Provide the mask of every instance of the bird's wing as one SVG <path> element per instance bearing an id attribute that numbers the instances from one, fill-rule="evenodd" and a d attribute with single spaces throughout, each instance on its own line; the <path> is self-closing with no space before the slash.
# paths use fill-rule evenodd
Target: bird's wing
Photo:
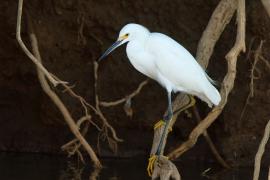
<path id="1" fill-rule="evenodd" d="M 168 80 L 173 83 L 176 88 L 178 87 L 182 88 L 188 92 L 197 91 L 203 91 L 204 84 L 209 85 L 211 83 L 207 80 L 207 76 L 205 72 L 197 62 L 195 59 L 185 48 L 169 37 L 163 34 L 157 33 L 151 33 L 151 34 L 146 44 L 146 48 L 150 53 L 154 55 L 156 65 L 161 74 Z"/>

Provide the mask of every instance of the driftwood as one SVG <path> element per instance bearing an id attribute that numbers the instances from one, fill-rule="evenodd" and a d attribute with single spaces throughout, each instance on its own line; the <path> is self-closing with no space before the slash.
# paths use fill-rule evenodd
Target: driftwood
<path id="1" fill-rule="evenodd" d="M 58 108 L 62 114 L 66 122 L 69 126 L 72 132 L 80 142 L 88 153 L 92 160 L 95 166 L 96 167 L 101 168 L 102 166 L 93 149 L 92 148 L 84 138 L 81 134 L 78 127 L 67 109 L 64 104 L 58 96 L 50 87 L 47 81 L 43 72 L 38 67 L 37 69 L 38 77 L 41 84 L 42 88 L 44 91 L 50 98 Z M 29 34 L 32 47 L 35 57 L 40 63 L 41 65 L 42 61 L 39 51 L 37 38 L 32 29 L 30 29 L 30 33 Z M 27 22 L 30 23 L 30 22 L 31 21 Z"/>
<path id="2" fill-rule="evenodd" d="M 33 62 L 39 69 L 48 79 L 54 86 L 57 86 L 59 84 L 66 84 L 67 82 L 59 80 L 56 80 L 51 73 L 49 73 L 47 69 L 43 66 L 41 62 L 39 62 L 37 58 L 28 50 L 21 38 L 21 24 L 22 14 L 23 4 L 23 0 L 19 0 L 18 5 L 17 25 L 16 30 L 16 38 L 18 42 L 22 49 L 25 53 Z"/>
<path id="3" fill-rule="evenodd" d="M 179 147 L 172 152 L 170 153 L 169 157 L 174 158 L 178 157 L 193 146 L 196 143 L 198 136 L 202 134 L 204 130 L 208 128 L 220 114 L 222 111 L 227 102 L 227 100 L 228 96 L 234 85 L 234 81 L 236 76 L 236 64 L 238 55 L 242 52 L 245 52 L 246 47 L 245 46 L 245 0 L 238 0 L 237 7 L 237 32 L 236 41 L 233 47 L 228 53 L 226 56 L 226 58 L 228 65 L 228 71 L 223 81 L 220 93 L 222 98 L 221 103 L 210 112 L 204 120 L 200 122 L 198 126 L 192 131 L 189 137 L 189 140 L 187 141 Z"/>
<path id="4" fill-rule="evenodd" d="M 255 157 L 254 166 L 253 180 L 258 180 L 259 178 L 261 161 L 265 148 L 266 145 L 270 135 L 270 120 L 269 120 L 265 128 L 265 131 L 262 139 Z M 255 62 L 258 62 L 260 58 L 265 64 L 267 68 L 268 67 L 270 70 L 270 65 L 268 61 L 261 55 L 261 50 L 263 42 L 262 40 L 261 42 L 257 50 L 256 50 L 254 59 L 255 59 L 253 64 L 256 65 Z M 269 17 L 270 17 L 270 1 L 266 0 L 261 0 L 262 3 L 264 7 L 267 12 Z M 268 180 L 270 180 L 270 165 L 269 167 L 268 176 Z M 251 80 L 253 77 L 253 72 L 251 72 Z"/>
<path id="5" fill-rule="evenodd" d="M 89 124 L 92 124 L 99 131 L 103 138 L 108 140 L 108 144 L 112 150 L 116 150 L 118 142 L 124 141 L 118 137 L 114 129 L 110 124 L 103 114 L 98 105 L 95 107 L 90 104 L 81 96 L 75 93 L 72 89 L 72 87 L 68 86 L 66 82 L 62 81 L 53 74 L 48 71 L 42 64 L 41 59 L 38 48 L 38 44 L 36 36 L 33 32 L 33 30 L 29 14 L 27 14 L 28 25 L 30 40 L 33 50 L 34 54 L 31 53 L 27 48 L 21 38 L 21 25 L 23 6 L 23 0 L 18 0 L 18 11 L 17 22 L 16 37 L 19 44 L 24 52 L 33 62 L 36 65 L 40 82 L 45 93 L 49 96 L 59 109 L 70 128 L 72 133 L 75 135 L 75 139 L 74 139 L 62 146 L 62 150 L 67 151 L 69 155 L 79 154 L 78 155 L 82 162 L 84 162 L 82 154 L 79 149 L 82 145 L 87 152 L 94 163 L 96 167 L 100 168 L 101 164 L 92 148 L 86 141 L 83 136 L 87 133 Z M 47 80 L 55 86 L 59 84 L 64 88 L 63 92 L 67 92 L 72 97 L 76 98 L 81 104 L 84 111 L 84 115 L 75 123 L 66 107 L 61 100 L 57 95 L 51 88 L 47 81 Z M 101 120 L 101 126 L 93 122 L 89 110 L 96 114 Z M 95 82 L 97 81 L 97 66 L 93 66 L 95 67 Z M 133 97 L 139 93 L 140 92 L 130 95 Z M 82 123 L 84 126 L 80 132 Z M 142 87 L 140 87 L 139 90 L 140 91 Z M 146 83 L 145 81 L 143 87 Z M 95 83 L 95 87 L 97 86 Z"/>
<path id="6" fill-rule="evenodd" d="M 245 0 L 239 0 L 237 1 L 233 0 L 221 0 L 217 7 L 213 13 L 209 22 L 203 34 L 198 46 L 197 53 L 197 59 L 202 67 L 206 68 L 213 51 L 215 45 L 221 34 L 226 26 L 230 21 L 236 9 L 238 10 L 237 17 L 237 25 L 238 23 L 236 41 L 234 46 L 229 52 L 226 57 L 228 64 L 228 71 L 223 81 L 221 91 L 222 100 L 220 104 L 211 111 L 204 120 L 199 123 L 193 130 L 190 135 L 188 140 L 169 154 L 169 159 L 174 159 L 178 157 L 193 146 L 196 142 L 198 137 L 205 132 L 208 127 L 212 124 L 222 111 L 226 104 L 229 93 L 233 87 L 236 74 L 236 66 L 237 58 L 241 51 L 245 52 Z M 185 94 L 178 95 L 173 104 L 175 112 L 177 109 L 181 109 L 188 104 L 188 99 Z M 161 133 L 164 127 L 162 127 L 154 131 L 154 138 L 151 153 L 152 154 L 156 153 L 157 145 L 160 139 Z M 179 113 L 175 113 L 172 121 L 170 127 L 172 127 L 176 120 Z M 153 174 L 161 174 L 161 169 L 154 169 Z M 164 174 L 170 174 L 170 171 L 162 171 L 162 177 Z M 164 147 L 166 143 L 165 142 L 162 148 L 162 154 L 164 151 Z M 153 176 L 152 176 L 152 179 L 158 178 Z M 178 173 L 177 169 L 173 170 Z M 155 164 L 160 162 L 156 161 Z M 168 137 L 166 135 L 165 139 Z"/>
<path id="7" fill-rule="evenodd" d="M 253 180 L 258 180 L 259 178 L 260 170 L 260 166 L 263 153 L 264 153 L 265 147 L 269 138 L 270 132 L 270 120 L 269 120 L 265 128 L 265 130 L 264 135 L 262 139 L 255 157 L 254 168 Z"/>

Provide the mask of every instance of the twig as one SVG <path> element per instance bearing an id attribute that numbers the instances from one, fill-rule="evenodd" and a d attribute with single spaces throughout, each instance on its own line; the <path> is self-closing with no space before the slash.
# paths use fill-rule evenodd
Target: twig
<path id="1" fill-rule="evenodd" d="M 230 168 L 230 167 L 223 158 L 222 158 L 214 144 L 207 131 L 205 130 L 203 133 L 203 135 L 211 150 L 217 161 L 225 168 Z M 196 106 L 194 106 L 193 109 L 193 114 L 194 114 L 197 121 L 199 123 L 201 122 L 201 118 L 198 111 Z"/>
<path id="2" fill-rule="evenodd" d="M 63 84 L 63 87 L 66 88 L 62 91 L 64 92 L 68 92 L 70 95 L 71 96 L 79 100 L 83 108 L 85 113 L 85 117 L 89 116 L 88 108 L 89 108 L 95 112 L 97 114 L 98 114 L 97 110 L 90 104 L 81 96 L 74 92 L 71 88 L 71 87 L 65 84 Z M 101 131 L 101 129 L 97 124 L 92 121 L 90 121 L 91 124 L 95 126 L 97 130 Z M 56 79 L 58 78 L 56 77 L 55 77 Z"/>
<path id="3" fill-rule="evenodd" d="M 174 159 L 178 157 L 188 150 L 188 149 L 192 148 L 197 141 L 198 137 L 211 125 L 220 114 L 222 111 L 227 102 L 227 100 L 228 96 L 234 85 L 234 81 L 236 76 L 236 66 L 237 58 L 241 51 L 245 53 L 245 0 L 238 0 L 237 11 L 237 34 L 236 41 L 233 47 L 226 56 L 227 61 L 228 65 L 228 71 L 223 81 L 222 87 L 221 90 L 221 95 L 222 99 L 219 105 L 212 110 L 203 121 L 200 122 L 193 130 L 190 135 L 188 140 L 169 154 L 169 158 Z"/>
<path id="4" fill-rule="evenodd" d="M 47 81 L 43 72 L 38 68 L 37 69 L 38 77 L 41 84 L 42 88 L 47 95 L 48 95 L 58 108 L 62 114 L 65 120 L 69 126 L 72 132 L 80 142 L 88 153 L 91 158 L 93 162 L 95 167 L 101 168 L 102 166 L 100 162 L 92 148 L 87 142 L 81 134 L 75 122 L 72 118 L 69 112 L 63 103 L 54 91 L 52 91 Z M 29 32 L 30 39 L 34 54 L 37 60 L 41 63 L 42 60 L 39 51 L 38 46 L 38 42 L 35 34 L 34 34 L 32 29 L 30 29 L 30 34 Z"/>
<path id="5" fill-rule="evenodd" d="M 261 55 L 260 57 L 262 61 L 263 62 L 264 62 L 267 68 L 270 69 L 270 64 L 268 60 L 266 59 Z"/>
<path id="6" fill-rule="evenodd" d="M 255 74 L 254 72 L 256 68 L 256 66 L 258 62 L 261 58 L 260 58 L 262 51 L 263 41 L 261 41 L 258 47 L 255 52 L 254 57 L 254 62 L 252 64 L 251 72 L 250 79 L 251 77 L 249 86 L 250 90 L 248 96 L 247 96 L 245 104 L 240 116 L 239 123 L 238 121 L 239 125 L 244 115 L 248 104 L 249 104 L 250 98 L 254 97 L 254 84 Z"/>
<path id="7" fill-rule="evenodd" d="M 81 145 L 79 142 L 80 141 L 76 138 L 72 140 L 65 144 L 61 146 L 61 148 L 63 151 L 67 151 L 69 152 L 69 156 L 72 155 L 74 155 L 75 151 L 76 153 L 77 151 Z M 79 130 L 81 125 L 81 124 L 86 121 L 91 123 L 95 126 L 96 124 L 91 121 L 91 116 L 88 115 L 88 116 L 81 117 L 77 122 L 76 124 L 78 128 Z M 84 137 L 86 133 L 87 133 L 89 125 L 87 124 L 81 132 L 81 133 Z M 98 126 L 95 128 L 99 128 Z"/>
<path id="8" fill-rule="evenodd" d="M 130 94 L 128 95 L 124 98 L 122 98 L 118 100 L 110 102 L 102 101 L 99 102 L 100 105 L 104 107 L 106 107 L 115 106 L 125 102 L 129 99 L 133 98 L 134 97 L 139 94 L 143 87 L 148 83 L 148 79 L 143 81 L 139 84 L 139 85 L 136 90 L 135 90 Z"/>
<path id="9" fill-rule="evenodd" d="M 108 122 L 101 110 L 100 107 L 100 103 L 97 91 L 97 87 L 98 73 L 98 63 L 96 62 L 94 62 L 94 77 L 95 83 L 94 83 L 95 101 L 96 105 L 95 106 L 96 112 L 99 116 L 103 122 L 104 124 L 104 133 L 108 141 L 109 145 L 112 144 L 113 139 L 115 140 L 117 142 L 123 142 L 123 139 L 118 138 L 114 129 Z M 112 136 L 113 138 L 114 139 L 109 138 L 107 128 L 109 128 L 112 134 Z M 98 141 L 98 148 L 99 146 L 99 139 Z M 117 143 L 115 143 L 117 147 Z M 116 147 L 115 149 L 117 149 Z"/>
<path id="10" fill-rule="evenodd" d="M 22 14 L 23 4 L 23 0 L 19 0 L 18 5 L 17 25 L 16 30 L 16 38 L 18 42 L 22 49 L 25 53 L 33 62 L 42 72 L 54 86 L 57 86 L 59 84 L 67 84 L 67 82 L 63 81 L 58 81 L 52 77 L 50 73 L 47 70 L 38 60 L 27 48 L 21 38 L 21 22 Z"/>
<path id="11" fill-rule="evenodd" d="M 265 147 L 269 138 L 270 132 L 270 120 L 269 120 L 265 128 L 264 136 L 263 137 L 260 144 L 257 152 L 255 158 L 254 167 L 254 171 L 253 180 L 258 180 L 259 178 L 260 170 L 260 166 L 262 157 L 265 150 Z"/>

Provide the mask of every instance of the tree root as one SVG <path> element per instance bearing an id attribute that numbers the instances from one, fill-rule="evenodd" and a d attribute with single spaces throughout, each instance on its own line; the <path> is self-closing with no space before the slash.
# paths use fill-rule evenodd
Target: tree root
<path id="1" fill-rule="evenodd" d="M 167 180 L 171 178 L 177 180 L 181 180 L 181 177 L 178 171 L 178 170 L 174 164 L 167 158 L 163 156 L 160 156 L 156 162 L 154 166 L 155 171 L 153 172 L 152 176 L 152 180 L 159 178 L 161 179 L 159 180 Z"/>
<path id="2" fill-rule="evenodd" d="M 256 75 L 255 74 L 256 69 L 259 74 L 259 70 L 257 70 L 256 66 L 261 59 L 262 55 L 262 51 L 263 41 L 261 41 L 258 47 L 255 51 L 254 56 L 254 62 L 252 63 L 252 67 L 250 71 L 251 71 L 250 76 L 249 93 L 246 99 L 246 101 L 243 110 L 241 112 L 240 118 L 238 122 L 239 126 L 241 123 L 241 121 L 246 111 L 247 106 L 250 102 L 250 98 L 253 98 L 254 96 L 254 80 L 260 78 Z"/>
<path id="3" fill-rule="evenodd" d="M 197 139 L 203 132 L 205 130 L 213 123 L 215 119 L 219 116 L 227 102 L 227 100 L 228 96 L 234 85 L 234 81 L 236 76 L 236 66 L 237 58 L 241 51 L 245 53 L 245 0 L 238 0 L 237 11 L 237 34 L 236 41 L 233 47 L 228 53 L 226 56 L 227 61 L 228 65 L 228 71 L 223 81 L 221 91 L 220 91 L 222 99 L 219 105 L 212 110 L 203 121 L 200 122 L 194 129 L 191 133 L 188 140 L 169 154 L 170 158 L 174 159 L 178 157 L 193 146 L 196 143 Z"/>
<path id="4" fill-rule="evenodd" d="M 52 91 L 47 81 L 43 72 L 38 67 L 37 69 L 38 77 L 41 84 L 42 88 L 47 95 L 48 95 L 58 108 L 59 109 L 72 132 L 80 142 L 88 153 L 91 158 L 93 162 L 95 167 L 99 168 L 103 167 L 102 166 L 94 151 L 90 145 L 89 145 L 80 132 L 78 127 L 65 106 L 58 96 L 54 91 Z M 40 63 L 41 65 L 42 60 L 39 51 L 38 46 L 38 42 L 36 36 L 33 31 L 33 29 L 29 29 L 29 34 L 32 47 L 35 57 Z M 30 24 L 30 20 L 29 23 L 27 24 Z"/>
<path id="5" fill-rule="evenodd" d="M 16 38 L 18 42 L 22 49 L 25 53 L 33 62 L 39 69 L 48 79 L 54 86 L 57 86 L 59 84 L 67 84 L 67 82 L 59 80 L 56 80 L 48 71 L 38 60 L 27 48 L 21 38 L 21 24 L 22 14 L 23 4 L 23 0 L 19 0 L 18 5 L 17 25 L 16 32 Z"/>
<path id="6" fill-rule="evenodd" d="M 229 93 L 233 87 L 236 74 L 236 63 L 238 54 L 242 51 L 245 51 L 245 0 L 238 0 L 238 5 L 236 0 L 222 0 L 218 5 L 212 15 L 207 27 L 204 32 L 198 46 L 197 53 L 197 59 L 202 67 L 206 68 L 213 51 L 215 45 L 221 34 L 226 26 L 230 21 L 236 9 L 238 9 L 237 17 L 237 21 L 238 27 L 236 41 L 234 46 L 226 56 L 228 64 L 228 71 L 223 81 L 221 92 L 222 100 L 219 106 L 215 107 L 208 115 L 208 116 L 195 127 L 191 133 L 188 140 L 169 154 L 169 159 L 174 159 L 178 157 L 193 146 L 196 142 L 198 137 L 205 132 L 208 127 L 212 124 L 222 111 L 226 104 Z M 182 109 L 187 103 L 187 95 L 179 94 L 173 104 L 175 109 Z M 157 144 L 160 140 L 160 136 L 159 135 L 163 128 L 160 128 L 154 131 L 154 138 L 151 153 L 152 154 L 156 152 Z M 176 120 L 179 113 L 175 113 L 170 127 L 172 127 Z M 160 174 L 161 169 L 154 169 L 154 173 Z M 164 150 L 165 142 L 162 148 L 162 155 Z M 223 166 L 227 166 L 224 163 Z M 167 138 L 167 134 L 165 138 Z M 167 173 L 169 174 L 169 170 Z"/>
<path id="7" fill-rule="evenodd" d="M 265 149 L 265 147 L 269 138 L 270 132 L 270 120 L 269 120 L 265 128 L 264 136 L 263 137 L 260 144 L 257 152 L 255 157 L 254 168 L 253 180 L 257 180 L 259 179 L 260 169 L 261 160 Z"/>

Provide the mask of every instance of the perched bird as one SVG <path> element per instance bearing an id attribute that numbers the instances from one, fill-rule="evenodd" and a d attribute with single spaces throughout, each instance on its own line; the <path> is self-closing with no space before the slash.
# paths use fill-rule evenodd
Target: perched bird
<path id="1" fill-rule="evenodd" d="M 164 140 L 165 129 L 168 127 L 169 122 L 172 118 L 173 114 L 171 99 L 171 92 L 181 92 L 196 96 L 208 104 L 209 108 L 213 105 L 218 105 L 221 99 L 221 97 L 217 89 L 212 85 L 214 82 L 206 73 L 191 54 L 182 46 L 170 37 L 164 34 L 155 32 L 151 33 L 148 29 L 141 25 L 132 23 L 126 25 L 121 29 L 117 41 L 109 48 L 105 52 L 99 59 L 99 61 L 108 55 L 108 54 L 121 45 L 127 43 L 126 51 L 128 58 L 135 69 L 136 69 L 143 74 L 155 80 L 166 89 L 168 100 L 168 108 L 167 113 L 164 117 L 165 122 L 165 126 L 159 146 L 155 155 L 160 155 L 160 149 Z"/>

